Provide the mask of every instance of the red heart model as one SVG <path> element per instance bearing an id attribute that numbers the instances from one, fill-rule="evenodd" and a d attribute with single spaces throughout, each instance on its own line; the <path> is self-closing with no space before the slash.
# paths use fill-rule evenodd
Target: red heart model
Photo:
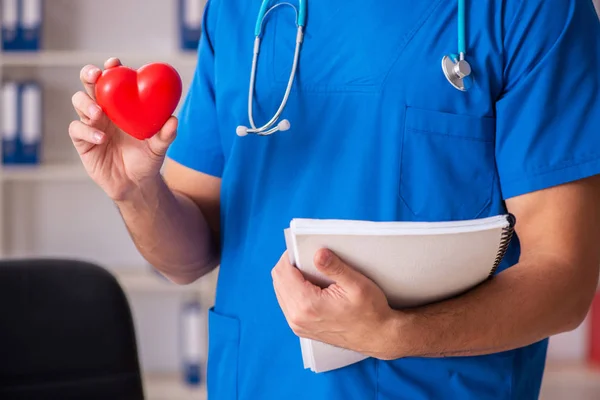
<path id="1" fill-rule="evenodd" d="M 95 90 L 97 103 L 112 122 L 126 133 L 140 140 L 148 139 L 157 133 L 172 115 L 177 106 L 182 94 L 182 82 L 180 76 L 172 66 L 162 63 L 152 63 L 135 70 L 125 66 L 118 66 L 104 70 L 97 82 Z"/>

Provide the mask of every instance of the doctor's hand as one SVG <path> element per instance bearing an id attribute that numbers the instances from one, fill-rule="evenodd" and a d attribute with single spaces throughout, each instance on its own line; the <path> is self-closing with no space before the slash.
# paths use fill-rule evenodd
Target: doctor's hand
<path id="1" fill-rule="evenodd" d="M 158 134 L 147 140 L 140 141 L 123 132 L 113 123 L 109 120 L 95 100 L 95 85 L 102 72 L 99 68 L 92 65 L 87 65 L 80 71 L 80 77 L 84 90 L 76 93 L 71 100 L 80 119 L 72 122 L 69 127 L 69 134 L 87 172 L 94 181 L 115 201 L 124 200 L 128 194 L 148 181 L 158 177 L 166 152 L 176 135 L 177 121 L 174 116 L 169 119 Z M 106 69 L 119 66 L 121 62 L 115 58 L 111 58 L 103 65 Z"/>
<path id="2" fill-rule="evenodd" d="M 319 287 L 306 280 L 300 270 L 290 264 L 287 253 L 283 255 L 272 271 L 273 282 L 277 298 L 289 325 L 296 335 L 356 351 L 375 358 L 384 359 L 388 358 L 384 350 L 389 337 L 393 337 L 393 320 L 395 312 L 391 309 L 383 292 L 375 283 L 346 264 L 330 250 L 322 249 L 315 256 L 314 262 L 318 269 L 336 283 L 324 288 Z"/>

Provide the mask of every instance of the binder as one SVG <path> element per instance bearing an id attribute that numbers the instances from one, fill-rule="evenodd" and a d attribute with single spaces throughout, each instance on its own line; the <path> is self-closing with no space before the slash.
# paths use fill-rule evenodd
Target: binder
<path id="1" fill-rule="evenodd" d="M 200 39 L 204 5 L 204 0 L 179 0 L 179 14 L 180 36 L 180 46 L 182 50 L 196 50 L 199 44 Z"/>
<path id="2" fill-rule="evenodd" d="M 313 262 L 316 251 L 325 246 L 378 285 L 385 294 L 391 307 L 397 309 L 421 306 L 450 298 L 466 292 L 494 276 L 508 249 L 514 233 L 515 219 L 511 214 L 464 221 L 424 222 L 384 222 L 298 219 L 292 220 L 289 228 L 284 230 L 285 239 L 291 264 L 300 269 L 308 280 L 321 287 L 326 287 L 334 282 L 318 271 Z M 310 339 L 300 338 L 300 352 L 305 368 L 317 373 L 338 369 L 366 359 L 366 355 Z"/>
<path id="3" fill-rule="evenodd" d="M 2 163 L 6 165 L 16 164 L 18 160 L 19 145 L 18 141 L 19 119 L 19 113 L 18 109 L 19 105 L 19 90 L 17 82 L 5 82 L 2 87 L 2 117 L 1 121 L 2 149 Z"/>
<path id="4" fill-rule="evenodd" d="M 19 17 L 19 9 L 18 0 L 2 0 L 2 51 L 13 51 L 19 49 L 19 37 L 18 33 Z"/>
<path id="5" fill-rule="evenodd" d="M 42 15 L 42 0 L 21 0 L 20 26 L 19 27 L 21 40 L 20 43 L 20 50 L 31 51 L 36 51 L 40 49 L 41 43 Z"/>
<path id="6" fill-rule="evenodd" d="M 197 294 L 190 294 L 183 302 L 181 313 L 181 341 L 182 363 L 182 369 L 184 381 L 187 385 L 192 386 L 200 385 L 204 382 L 205 364 L 206 336 L 207 330 L 205 324 L 205 317 L 203 313 L 200 299 Z"/>
<path id="7" fill-rule="evenodd" d="M 26 82 L 21 85 L 21 124 L 20 139 L 21 147 L 19 157 L 19 162 L 25 164 L 39 164 L 42 139 L 42 93 L 41 88 L 37 82 Z"/>

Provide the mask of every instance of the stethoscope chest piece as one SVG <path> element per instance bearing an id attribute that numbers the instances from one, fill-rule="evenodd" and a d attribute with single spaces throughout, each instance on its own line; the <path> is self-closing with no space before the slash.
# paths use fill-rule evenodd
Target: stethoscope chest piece
<path id="1" fill-rule="evenodd" d="M 454 55 L 445 55 L 442 60 L 442 69 L 447 80 L 457 89 L 461 91 L 467 91 L 471 85 L 471 68 L 469 62 Z"/>

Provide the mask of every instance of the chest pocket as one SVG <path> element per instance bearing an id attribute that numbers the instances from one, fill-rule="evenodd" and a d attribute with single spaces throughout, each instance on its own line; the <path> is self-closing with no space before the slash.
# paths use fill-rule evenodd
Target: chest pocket
<path id="1" fill-rule="evenodd" d="M 435 221 L 476 218 L 484 212 L 491 202 L 495 176 L 494 146 L 495 128 L 495 119 L 452 114 L 408 107 L 406 111 L 402 147 L 399 195 L 412 214 L 420 220 Z"/>

